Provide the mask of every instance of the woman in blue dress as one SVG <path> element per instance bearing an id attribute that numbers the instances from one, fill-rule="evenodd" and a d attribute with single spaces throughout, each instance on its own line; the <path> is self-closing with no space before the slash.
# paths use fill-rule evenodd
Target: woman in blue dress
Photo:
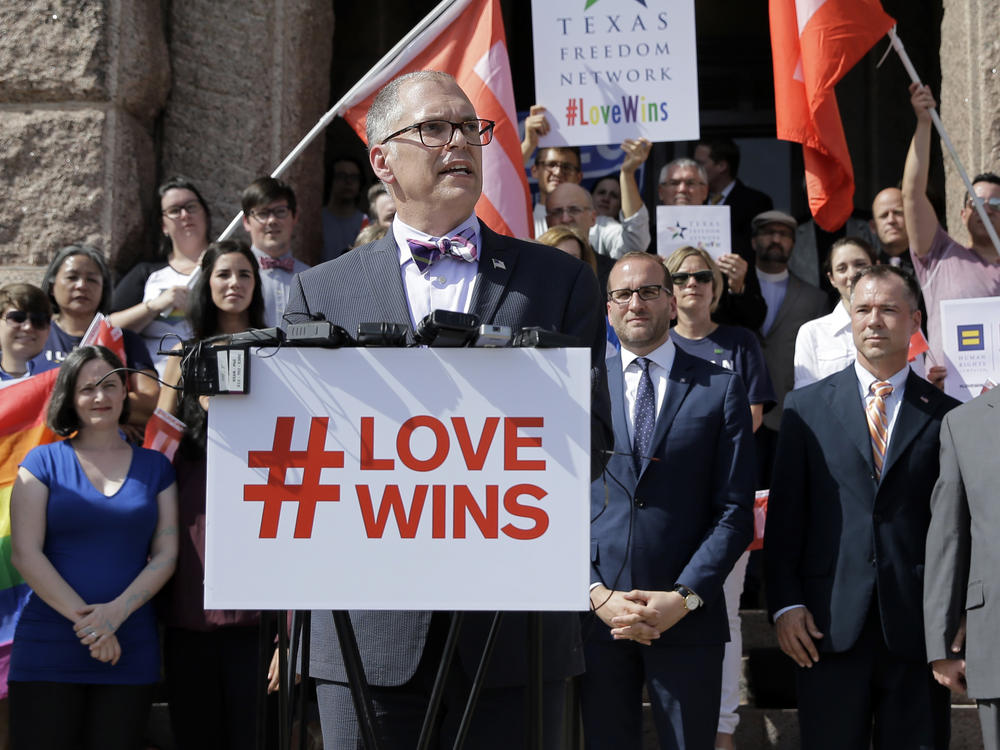
<path id="1" fill-rule="evenodd" d="M 73 349 L 61 366 L 47 413 L 48 427 L 68 440 L 36 447 L 23 459 L 11 496 L 13 562 L 33 591 L 15 629 L 10 674 L 11 739 L 14 750 L 81 748 L 88 750 L 133 750 L 141 744 L 160 664 L 156 619 L 149 601 L 173 573 L 177 551 L 177 496 L 173 469 L 163 454 L 128 445 L 119 429 L 128 419 L 126 376 L 117 357 L 105 347 L 86 346 Z"/>

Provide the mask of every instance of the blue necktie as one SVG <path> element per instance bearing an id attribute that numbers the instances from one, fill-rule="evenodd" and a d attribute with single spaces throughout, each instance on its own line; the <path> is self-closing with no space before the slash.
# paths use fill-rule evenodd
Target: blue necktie
<path id="1" fill-rule="evenodd" d="M 651 443 L 655 424 L 656 397 L 649 371 L 650 360 L 644 357 L 640 357 L 635 360 L 642 370 L 637 390 L 634 409 L 633 428 L 633 459 L 637 476 L 641 470 L 643 459 L 649 456 Z"/>

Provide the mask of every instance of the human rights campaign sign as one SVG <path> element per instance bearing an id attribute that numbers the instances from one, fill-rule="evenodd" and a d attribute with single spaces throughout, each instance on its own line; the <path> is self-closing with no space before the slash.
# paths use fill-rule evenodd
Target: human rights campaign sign
<path id="1" fill-rule="evenodd" d="M 532 0 L 532 13 L 536 102 L 548 108 L 552 130 L 540 140 L 540 146 L 606 144 L 643 136 L 653 141 L 697 140 L 699 132 L 694 0 Z"/>

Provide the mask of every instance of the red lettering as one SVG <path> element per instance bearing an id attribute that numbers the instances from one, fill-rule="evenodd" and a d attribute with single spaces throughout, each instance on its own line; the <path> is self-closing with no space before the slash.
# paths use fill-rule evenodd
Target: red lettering
<path id="1" fill-rule="evenodd" d="M 446 537 L 446 489 L 446 485 L 432 485 L 432 500 L 433 504 L 432 513 L 432 538 L 438 539 L 442 539 Z"/>
<path id="2" fill-rule="evenodd" d="M 428 487 L 427 485 L 415 485 L 409 516 L 405 510 L 398 485 L 387 485 L 384 490 L 377 517 L 375 515 L 370 490 L 367 485 L 355 485 L 367 536 L 371 538 L 382 538 L 390 512 L 394 515 L 401 538 L 413 538 L 418 528 Z"/>
<path id="3" fill-rule="evenodd" d="M 536 507 L 519 503 L 517 498 L 521 495 L 528 495 L 539 500 L 543 499 L 548 493 L 539 487 L 529 484 L 518 484 L 508 489 L 504 496 L 504 507 L 507 512 L 516 517 L 531 519 L 535 522 L 532 528 L 522 529 L 509 523 L 502 527 L 503 533 L 513 539 L 524 540 L 536 539 L 545 533 L 549 525 L 549 519 L 547 514 L 543 509 Z"/>
<path id="4" fill-rule="evenodd" d="M 518 435 L 518 429 L 522 427 L 543 427 L 544 419 L 540 417 L 504 418 L 504 469 L 508 471 L 516 470 L 535 471 L 544 471 L 546 462 L 542 459 L 531 460 L 518 458 L 518 448 L 537 447 L 542 447 L 542 439 L 539 435 L 531 437 Z"/>
<path id="5" fill-rule="evenodd" d="M 361 434 L 360 439 L 360 470 L 392 470 L 394 466 L 394 460 L 390 458 L 378 459 L 374 457 L 374 417 L 362 417 L 360 427 Z"/>
<path id="6" fill-rule="evenodd" d="M 499 492 L 497 485 L 486 485 L 486 512 L 482 511 L 470 489 L 464 485 L 456 485 L 453 489 L 454 499 L 453 534 L 456 539 L 466 539 L 466 512 L 471 516 L 485 539 L 496 539 L 498 535 Z"/>
<path id="7" fill-rule="evenodd" d="M 413 416 L 401 425 L 396 441 L 397 455 L 406 467 L 415 471 L 431 471 L 439 468 L 447 457 L 450 446 L 450 442 L 446 428 L 441 421 L 428 415 Z M 436 447 L 432 456 L 424 461 L 414 457 L 410 449 L 410 440 L 413 432 L 420 427 L 427 427 L 433 431 L 436 442 Z"/>
<path id="8" fill-rule="evenodd" d="M 470 470 L 482 470 L 491 445 L 499 424 L 499 417 L 488 417 L 485 421 L 478 445 L 473 452 L 471 438 L 465 418 L 461 417 L 452 417 L 452 422 L 457 440 L 465 461 L 466 467 Z"/>

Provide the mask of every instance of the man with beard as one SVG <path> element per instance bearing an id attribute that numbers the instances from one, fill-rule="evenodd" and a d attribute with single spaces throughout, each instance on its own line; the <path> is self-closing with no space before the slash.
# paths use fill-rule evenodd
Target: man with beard
<path id="1" fill-rule="evenodd" d="M 775 209 L 757 215 L 752 222 L 753 233 L 752 245 L 756 255 L 755 272 L 768 311 L 758 332 L 777 399 L 777 405 L 764 416 L 764 423 L 756 433 L 761 486 L 768 486 L 776 441 L 785 396 L 794 386 L 794 350 L 797 331 L 802 324 L 827 313 L 829 309 L 828 297 L 821 291 L 788 271 L 788 262 L 793 250 L 797 221 L 791 216 Z"/>
<path id="2" fill-rule="evenodd" d="M 751 538 L 754 465 L 750 408 L 741 378 L 735 373 L 683 352 L 670 341 L 669 326 L 676 313 L 672 281 L 658 256 L 629 252 L 616 263 L 608 280 L 607 314 L 622 344 L 621 352 L 607 361 L 615 444 L 605 475 L 591 485 L 591 608 L 584 647 L 587 668 L 581 682 L 581 701 L 587 747 L 595 750 L 641 747 L 643 685 L 647 688 L 661 748 L 713 748 L 719 712 L 724 644 L 730 636 L 722 583 Z"/>

